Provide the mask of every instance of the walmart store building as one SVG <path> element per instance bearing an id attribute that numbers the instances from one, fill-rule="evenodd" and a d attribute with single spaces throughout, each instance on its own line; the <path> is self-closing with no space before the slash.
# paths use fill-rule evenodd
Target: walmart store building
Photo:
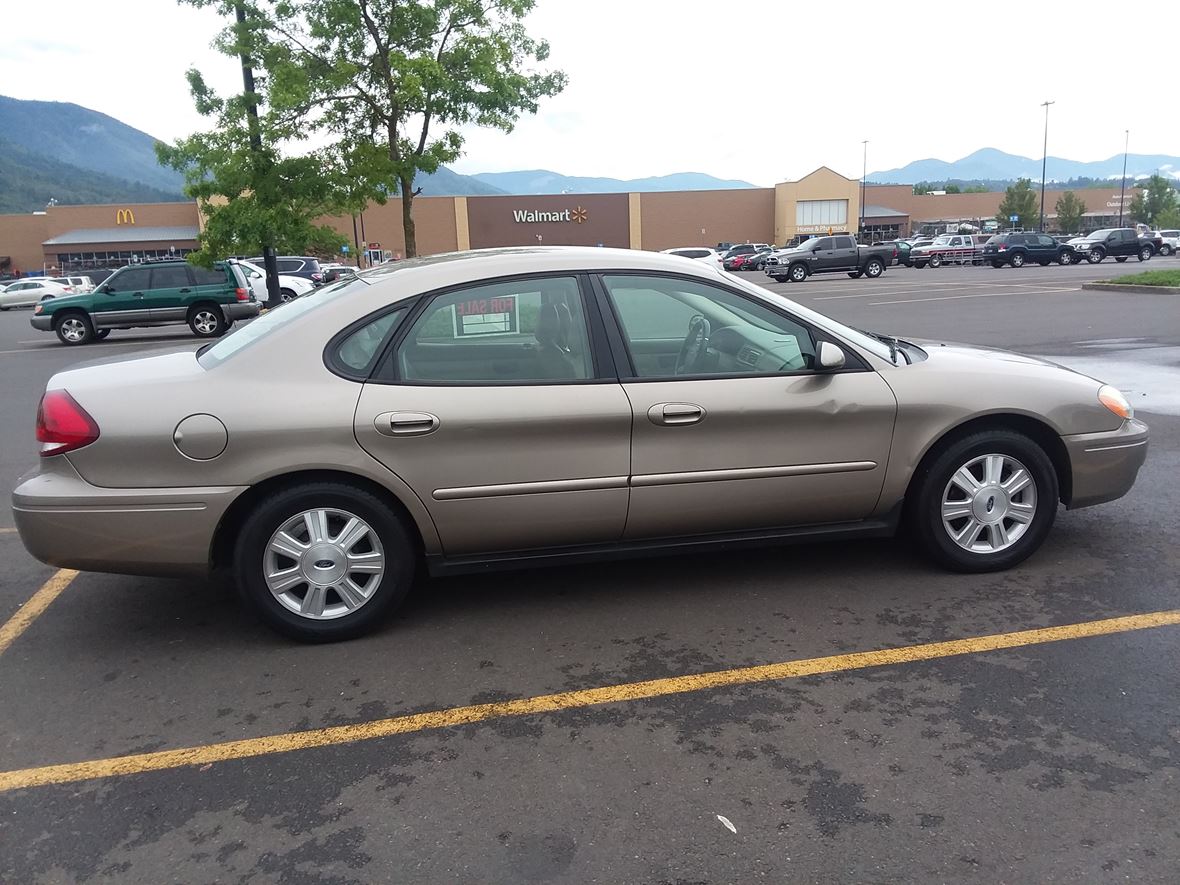
<path id="1" fill-rule="evenodd" d="M 767 187 L 735 190 L 528 196 L 417 197 L 414 206 L 419 254 L 514 245 L 583 245 L 658 250 L 672 247 L 737 242 L 787 243 L 797 238 L 833 230 L 860 231 L 863 239 L 885 239 L 932 227 L 966 222 L 981 227 L 997 213 L 1002 193 L 913 195 L 911 185 L 867 185 L 862 217 L 860 182 L 823 167 L 802 178 Z M 106 269 L 151 257 L 183 256 L 196 247 L 203 219 L 194 202 L 92 206 L 54 206 L 36 214 L 0 215 L 0 271 L 51 274 Z M 352 243 L 350 255 L 404 256 L 400 200 L 371 206 L 359 215 L 323 219 Z M 1087 204 L 1085 230 L 1115 225 L 1119 212 L 1119 190 L 1078 190 Z M 1046 193 L 1047 225 L 1053 230 L 1053 208 L 1060 191 Z"/>

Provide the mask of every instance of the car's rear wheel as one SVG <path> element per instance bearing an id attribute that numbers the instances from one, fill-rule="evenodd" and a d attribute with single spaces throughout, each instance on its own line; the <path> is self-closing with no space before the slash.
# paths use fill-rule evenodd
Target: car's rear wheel
<path id="1" fill-rule="evenodd" d="M 996 269 L 1001 269 L 1004 265 L 1004 261 L 994 260 L 991 263 L 992 267 Z"/>
<path id="2" fill-rule="evenodd" d="M 206 338 L 217 337 L 224 333 L 228 325 L 220 308 L 212 304 L 199 304 L 190 309 L 187 320 L 189 326 L 194 335 Z"/>
<path id="3" fill-rule="evenodd" d="M 917 269 L 923 269 L 926 265 L 926 261 L 915 261 L 912 266 Z"/>
<path id="4" fill-rule="evenodd" d="M 1128 260 L 1128 256 L 1116 256 L 1115 260 L 1118 263 L 1124 263 Z"/>
<path id="5" fill-rule="evenodd" d="M 77 311 L 65 313 L 54 322 L 54 329 L 60 341 L 65 344 L 73 346 L 89 343 L 94 337 L 94 330 L 91 320 L 86 314 Z"/>
<path id="6" fill-rule="evenodd" d="M 369 630 L 407 595 L 413 581 L 416 557 L 410 534 L 390 507 L 370 492 L 342 483 L 323 482 L 293 487 L 266 498 L 248 516 L 239 535 L 234 558 L 235 580 L 244 599 L 266 624 L 282 634 L 301 641 L 318 642 L 352 638 Z"/>
<path id="7" fill-rule="evenodd" d="M 858 279 L 863 275 L 862 271 L 855 271 L 853 272 L 848 272 L 847 276 L 854 279 Z"/>
<path id="8" fill-rule="evenodd" d="M 293 289 L 283 288 L 280 291 L 282 301 L 287 302 L 295 299 L 297 296 Z"/>
<path id="9" fill-rule="evenodd" d="M 1037 262 L 1039 266 L 1044 267 L 1048 267 L 1051 262 L 1048 260 L 1040 260 Z"/>
<path id="10" fill-rule="evenodd" d="M 792 282 L 802 282 L 806 280 L 808 274 L 806 266 L 802 264 L 794 264 L 789 270 L 789 277 Z"/>
<path id="11" fill-rule="evenodd" d="M 874 279 L 880 276 L 884 271 L 884 265 L 880 259 L 874 257 L 869 259 L 863 270 L 865 275 Z"/>
<path id="12" fill-rule="evenodd" d="M 981 431 L 948 444 L 915 478 L 910 519 L 917 540 L 926 553 L 948 569 L 966 572 L 985 572 L 1008 568 L 1027 558 L 1042 544 L 1054 521 L 1058 497 L 1058 479 L 1050 458 L 1036 442 L 1020 433 L 1004 430 Z"/>
<path id="13" fill-rule="evenodd" d="M 1153 257 L 1153 249 L 1149 246 L 1143 246 L 1138 254 L 1139 261 L 1146 261 Z"/>
<path id="14" fill-rule="evenodd" d="M 95 330 L 95 338 L 98 340 L 102 340 L 106 338 L 110 335 L 111 329 L 107 328 L 105 329 Z"/>
<path id="15" fill-rule="evenodd" d="M 1016 252 L 1009 258 L 1012 267 L 1019 268 L 1025 264 L 1025 256 L 1021 252 Z"/>

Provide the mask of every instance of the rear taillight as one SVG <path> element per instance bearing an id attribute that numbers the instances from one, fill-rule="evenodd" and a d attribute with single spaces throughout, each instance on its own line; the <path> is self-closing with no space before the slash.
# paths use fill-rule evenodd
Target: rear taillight
<path id="1" fill-rule="evenodd" d="M 318 283 L 322 281 L 323 278 L 321 273 L 314 272 L 310 275 L 312 280 Z"/>
<path id="2" fill-rule="evenodd" d="M 237 300 L 241 302 L 250 300 L 250 296 L 248 291 L 244 288 L 237 288 L 235 291 Z"/>
<path id="3" fill-rule="evenodd" d="M 1005 251 L 1007 247 L 1006 244 L 999 244 L 998 247 L 998 251 Z"/>
<path id="4" fill-rule="evenodd" d="M 99 438 L 100 432 L 97 424 L 66 390 L 50 390 L 45 393 L 38 408 L 36 423 L 36 438 L 41 444 L 40 456 L 58 455 L 78 449 L 94 442 Z"/>

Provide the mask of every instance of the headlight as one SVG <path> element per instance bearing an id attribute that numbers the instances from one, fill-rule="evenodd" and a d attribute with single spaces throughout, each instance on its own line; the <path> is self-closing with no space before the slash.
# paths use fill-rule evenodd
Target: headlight
<path id="1" fill-rule="evenodd" d="M 1110 385 L 1104 385 L 1099 389 L 1098 396 L 1099 402 L 1116 415 L 1124 419 L 1130 419 L 1134 416 L 1133 408 L 1123 394 L 1116 388 Z"/>

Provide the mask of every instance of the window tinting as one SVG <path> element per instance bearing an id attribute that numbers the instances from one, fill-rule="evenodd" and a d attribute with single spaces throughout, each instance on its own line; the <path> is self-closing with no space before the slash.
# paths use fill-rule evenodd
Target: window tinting
<path id="1" fill-rule="evenodd" d="M 223 286 L 227 286 L 227 277 L 223 266 L 220 266 L 209 269 L 196 267 L 192 268 L 194 280 L 194 284 L 200 286 L 208 286 L 212 285 Z"/>
<path id="2" fill-rule="evenodd" d="M 609 275 L 603 278 L 618 315 L 638 377 L 701 376 L 737 374 L 775 374 L 807 370 L 814 365 L 814 345 L 808 329 L 755 301 L 709 284 L 686 280 L 636 275 Z"/>
<path id="3" fill-rule="evenodd" d="M 170 266 L 160 267 L 151 269 L 151 289 L 184 288 L 190 286 L 190 281 L 187 268 L 182 265 L 174 265 Z"/>
<path id="4" fill-rule="evenodd" d="M 670 253 L 679 256 L 689 258 L 698 259 L 706 257 L 709 253 L 707 250 L 695 249 L 684 249 L 680 250 L 676 250 Z"/>
<path id="5" fill-rule="evenodd" d="M 587 328 L 577 280 L 563 277 L 512 281 L 469 288 L 436 296 L 426 307 L 398 348 L 399 377 L 406 381 L 465 383 L 510 383 L 589 379 L 593 373 Z"/>
<path id="6" fill-rule="evenodd" d="M 289 273 L 299 271 L 303 265 L 302 261 L 294 259 L 280 259 L 276 262 L 279 273 Z"/>
<path id="7" fill-rule="evenodd" d="M 854 248 L 856 245 L 852 237 L 835 237 L 835 244 L 834 248 L 843 249 Z"/>
<path id="8" fill-rule="evenodd" d="M 112 280 L 111 287 L 114 291 L 126 292 L 146 290 L 150 288 L 150 270 L 146 268 L 131 268 L 120 273 Z"/>
<path id="9" fill-rule="evenodd" d="M 830 250 L 834 248 L 834 238 L 829 237 L 819 238 L 815 245 L 815 251 L 821 251 Z"/>
<path id="10" fill-rule="evenodd" d="M 376 319 L 350 334 L 339 344 L 336 355 L 341 364 L 361 374 L 367 375 L 373 364 L 387 335 L 396 327 L 405 314 L 405 309 L 391 312 Z"/>

